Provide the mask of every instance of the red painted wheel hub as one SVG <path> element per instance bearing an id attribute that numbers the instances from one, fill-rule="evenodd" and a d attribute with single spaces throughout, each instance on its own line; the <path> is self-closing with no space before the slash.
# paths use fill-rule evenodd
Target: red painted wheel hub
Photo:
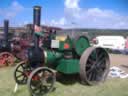
<path id="1" fill-rule="evenodd" d="M 0 67 L 9 66 L 15 65 L 14 64 L 15 58 L 11 53 L 7 52 L 3 52 L 1 53 L 0 54 Z"/>

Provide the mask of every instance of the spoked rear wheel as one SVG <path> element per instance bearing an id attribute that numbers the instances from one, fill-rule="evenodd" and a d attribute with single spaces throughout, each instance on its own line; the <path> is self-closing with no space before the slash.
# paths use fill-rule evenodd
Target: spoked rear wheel
<path id="1" fill-rule="evenodd" d="M 26 84 L 27 84 L 27 80 L 29 75 L 30 75 L 31 71 L 30 67 L 26 64 L 27 63 L 23 61 L 18 64 L 17 65 L 14 71 L 14 76 L 15 82 L 21 85 Z"/>
<path id="2" fill-rule="evenodd" d="M 99 84 L 101 82 L 105 81 L 106 78 L 108 74 L 109 70 L 110 63 L 109 58 L 109 56 L 107 52 L 102 48 L 96 47 L 98 48 L 92 47 L 88 47 L 90 48 L 87 48 L 83 54 L 80 59 L 80 76 L 83 84 L 94 85 Z"/>
<path id="3" fill-rule="evenodd" d="M 28 79 L 28 84 L 27 82 L 29 90 L 32 96 L 41 96 L 45 95 L 52 90 L 56 79 L 55 78 L 55 73 L 50 69 L 46 67 L 42 67 L 35 69 L 30 75 Z"/>

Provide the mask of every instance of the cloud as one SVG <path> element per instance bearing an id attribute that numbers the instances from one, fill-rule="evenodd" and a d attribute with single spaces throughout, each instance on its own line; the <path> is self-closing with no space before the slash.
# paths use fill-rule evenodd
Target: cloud
<path id="1" fill-rule="evenodd" d="M 53 20 L 55 19 L 51 20 L 50 25 L 53 26 L 64 27 L 65 26 L 67 22 L 65 18 L 63 17 L 58 20 Z"/>
<path id="2" fill-rule="evenodd" d="M 20 12 L 24 9 L 24 7 L 16 1 L 13 1 L 9 7 L 5 8 L 0 8 L 0 15 L 4 17 L 4 19 L 8 19 L 13 18 Z"/>
<path id="3" fill-rule="evenodd" d="M 51 21 L 57 25 L 59 25 L 60 21 L 62 20 L 62 21 L 66 21 L 66 23 L 60 24 L 64 26 L 62 27 L 71 27 L 75 26 L 73 27 L 92 28 L 104 28 L 121 29 L 128 29 L 128 23 L 127 25 L 128 20 L 128 16 L 124 16 L 112 10 L 103 9 L 97 8 L 89 8 L 85 9 L 80 7 L 79 4 L 80 0 L 64 0 L 64 4 L 65 8 L 64 9 L 65 14 L 62 19 L 61 17 L 60 20 L 56 21 L 52 20 L 54 21 Z M 63 19 L 64 17 L 64 20 Z"/>
<path id="4" fill-rule="evenodd" d="M 73 18 L 77 20 L 76 22 L 84 27 L 95 28 L 108 28 L 121 29 L 119 28 L 123 29 L 127 29 L 128 27 L 127 23 L 128 21 L 128 16 L 123 16 L 111 10 L 105 10 L 98 8 L 88 8 L 90 9 L 82 10 L 80 13 L 79 18 Z M 71 17 L 73 17 L 72 15 Z"/>
<path id="5" fill-rule="evenodd" d="M 80 0 L 65 0 L 65 6 L 66 8 L 79 9 L 79 5 L 78 4 Z"/>
<path id="6" fill-rule="evenodd" d="M 13 1 L 11 7 L 11 8 L 17 10 L 18 11 L 23 9 L 24 7 L 16 1 Z M 17 9 L 15 9 L 15 8 L 16 8 Z"/>

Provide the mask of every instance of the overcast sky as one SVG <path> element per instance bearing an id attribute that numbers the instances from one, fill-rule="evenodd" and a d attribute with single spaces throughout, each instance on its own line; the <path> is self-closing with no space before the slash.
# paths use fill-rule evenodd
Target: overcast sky
<path id="1" fill-rule="evenodd" d="M 57 26 L 65 28 L 75 27 L 80 28 L 101 28 L 128 29 L 128 0 L 0 0 L 0 26 L 3 26 L 3 20 L 5 19 L 9 19 L 11 24 L 9 25 L 14 26 L 21 26 L 28 23 L 32 23 L 33 16 L 33 6 L 38 5 L 40 5 L 42 8 L 42 18 L 41 23 L 46 25 L 53 26 Z"/>

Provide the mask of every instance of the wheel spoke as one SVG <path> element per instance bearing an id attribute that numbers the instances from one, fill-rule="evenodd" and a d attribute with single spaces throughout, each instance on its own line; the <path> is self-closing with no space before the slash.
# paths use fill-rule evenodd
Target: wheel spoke
<path id="1" fill-rule="evenodd" d="M 95 56 L 96 60 L 97 62 L 98 56 L 99 51 L 97 50 L 95 50 L 95 54 L 96 58 Z"/>
<path id="2" fill-rule="evenodd" d="M 103 58 L 103 59 L 96 63 L 96 65 L 98 68 L 102 68 L 106 66 L 104 65 L 105 63 L 105 58 Z"/>
<path id="3" fill-rule="evenodd" d="M 91 72 L 87 74 L 88 78 L 88 80 L 91 80 L 92 76 L 92 72 L 90 71 Z"/>
<path id="4" fill-rule="evenodd" d="M 22 73 L 24 72 L 20 70 L 16 70 L 18 71 L 17 72 Z"/>
<path id="5" fill-rule="evenodd" d="M 19 78 L 23 76 L 23 75 L 24 74 L 21 74 L 15 77 Z"/>
<path id="6" fill-rule="evenodd" d="M 94 58 L 93 54 L 91 54 L 88 59 L 89 60 L 90 58 L 90 62 L 95 62 L 95 58 Z"/>
<path id="7" fill-rule="evenodd" d="M 97 72 L 96 73 L 95 68 L 92 72 L 93 76 L 92 74 L 92 81 L 95 81 L 96 80 Z"/>
<path id="8" fill-rule="evenodd" d="M 21 66 L 24 70 L 26 67 L 24 65 L 26 64 L 21 64 Z"/>
<path id="9" fill-rule="evenodd" d="M 22 82 L 23 80 L 23 83 L 26 79 L 26 76 L 23 76 Z"/>
<path id="10" fill-rule="evenodd" d="M 102 59 L 105 58 L 104 54 L 102 52 L 97 59 L 97 63 L 98 62 Z"/>
<path id="11" fill-rule="evenodd" d="M 103 70 L 101 71 L 100 72 L 101 68 L 100 70 L 96 70 L 97 75 L 96 80 L 101 80 L 102 78 L 103 73 L 104 75 L 104 71 Z"/>
<path id="12" fill-rule="evenodd" d="M 87 72 L 85 73 L 89 74 L 93 69 L 93 66 L 91 66 L 91 69 L 90 67 L 87 71 L 86 69 Z"/>
<path id="13" fill-rule="evenodd" d="M 35 86 L 33 86 L 34 88 L 33 92 L 34 91 L 40 90 L 41 83 L 40 83 Z"/>
<path id="14" fill-rule="evenodd" d="M 33 91 L 34 93 L 38 92 L 37 95 L 39 92 L 37 91 L 40 91 L 40 88 L 34 88 Z"/>
<path id="15" fill-rule="evenodd" d="M 47 86 L 43 85 L 44 86 L 40 86 L 40 93 L 44 93 L 43 94 L 48 92 L 49 88 L 48 90 Z"/>

